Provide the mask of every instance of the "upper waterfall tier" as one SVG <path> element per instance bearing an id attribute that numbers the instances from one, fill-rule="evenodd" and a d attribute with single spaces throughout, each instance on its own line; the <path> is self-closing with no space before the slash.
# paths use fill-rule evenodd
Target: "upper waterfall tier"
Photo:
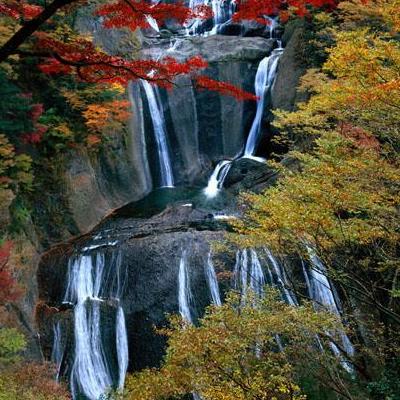
<path id="1" fill-rule="evenodd" d="M 177 80 L 175 88 L 168 90 L 159 89 L 160 111 L 164 117 L 165 134 L 169 146 L 172 171 L 176 185 L 202 183 L 208 178 L 208 172 L 218 159 L 235 156 L 242 150 L 256 110 L 256 102 L 250 101 L 244 102 L 209 91 L 198 90 L 188 77 L 182 77 Z M 182 61 L 198 54 L 209 62 L 209 66 L 203 73 L 215 79 L 233 84 L 249 92 L 254 92 L 254 81 L 259 61 L 272 52 L 274 41 L 262 38 L 242 38 L 226 36 L 191 37 L 171 45 L 169 41 L 157 41 L 156 45 L 143 49 L 143 56 L 149 58 L 157 58 L 167 55 Z M 140 137 L 146 145 L 135 148 L 134 159 L 145 159 L 144 168 L 150 170 L 153 188 L 161 186 L 159 178 L 163 171 L 160 167 L 160 156 L 157 152 L 157 143 L 154 138 L 154 126 L 151 122 L 154 116 L 147 100 L 148 95 L 139 84 L 132 84 L 131 95 L 134 121 L 132 134 L 136 143 Z"/>

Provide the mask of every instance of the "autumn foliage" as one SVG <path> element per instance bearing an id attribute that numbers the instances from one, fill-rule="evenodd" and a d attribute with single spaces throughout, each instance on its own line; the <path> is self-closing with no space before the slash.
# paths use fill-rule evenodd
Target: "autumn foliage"
<path id="1" fill-rule="evenodd" d="M 95 46 L 92 41 L 79 37 L 67 40 L 48 35 L 44 30 L 36 29 L 33 33 L 36 40 L 34 51 L 46 60 L 40 65 L 41 71 L 48 74 L 61 73 L 76 73 L 79 79 L 92 83 L 116 82 L 126 85 L 130 80 L 144 79 L 164 87 L 171 87 L 176 77 L 183 74 L 191 75 L 199 87 L 206 89 L 217 91 L 224 95 L 230 95 L 242 100 L 254 100 L 255 96 L 236 88 L 231 84 L 216 81 L 210 77 L 200 76 L 198 71 L 207 67 L 207 63 L 199 57 L 192 57 L 183 62 L 178 62 L 170 57 L 162 60 L 130 60 L 106 54 Z M 102 16 L 104 28 L 127 28 L 133 31 L 139 28 L 149 28 L 149 18 L 153 19 L 160 27 L 170 18 L 182 25 L 196 19 L 209 20 L 213 15 L 211 7 L 204 5 L 199 5 L 192 8 L 188 7 L 181 2 L 152 4 L 146 1 L 117 0 L 113 2 L 100 5 L 95 11 L 95 15 Z M 254 20 L 265 23 L 265 15 L 280 15 L 282 20 L 287 19 L 289 15 L 306 16 L 310 7 L 319 7 L 332 8 L 336 6 L 336 0 L 243 0 L 238 5 L 238 11 L 234 16 L 234 20 Z M 39 18 L 47 10 L 28 3 L 10 0 L 0 7 L 0 13 L 14 18 Z M 78 1 L 66 0 L 60 3 L 60 8 L 67 5 L 79 4 Z M 33 135 L 31 141 L 37 140 L 39 135 Z M 18 45 L 14 49 L 18 54 Z"/>
<path id="2" fill-rule="evenodd" d="M 17 284 L 10 267 L 8 264 L 10 253 L 12 247 L 12 243 L 8 241 L 0 245 L 0 306 L 1 306 L 11 301 L 16 301 L 21 294 L 20 288 L 17 285 Z"/>
<path id="3" fill-rule="evenodd" d="M 285 1 L 281 0 L 244 0 L 239 3 L 239 10 L 232 18 L 237 21 L 244 20 L 254 20 L 262 24 L 269 24 L 265 17 L 266 15 L 279 15 L 282 22 L 287 21 L 290 16 L 296 16 L 303 17 L 308 16 L 311 8 L 324 8 L 327 10 L 331 10 L 335 8 L 339 1 L 337 0 L 289 0 Z"/>

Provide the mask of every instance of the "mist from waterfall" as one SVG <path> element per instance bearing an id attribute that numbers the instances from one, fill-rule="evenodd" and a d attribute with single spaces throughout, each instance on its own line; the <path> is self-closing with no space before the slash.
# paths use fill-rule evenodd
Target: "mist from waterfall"
<path id="1" fill-rule="evenodd" d="M 211 295 L 212 303 L 217 306 L 221 306 L 222 305 L 219 288 L 217 277 L 214 266 L 212 260 L 212 255 L 210 251 L 208 254 L 207 261 L 205 266 L 205 270 L 207 281 Z"/>
<path id="2" fill-rule="evenodd" d="M 174 187 L 174 180 L 167 140 L 164 115 L 159 97 L 158 88 L 152 85 L 147 80 L 141 80 L 145 93 L 149 107 L 156 143 L 159 161 L 161 180 L 161 187 Z"/>
<path id="3" fill-rule="evenodd" d="M 187 322 L 191 324 L 193 323 L 193 320 L 190 307 L 193 300 L 191 291 L 190 284 L 187 261 L 187 254 L 186 250 L 184 250 L 180 259 L 179 265 L 178 280 L 178 298 L 179 312 L 182 318 Z"/>
<path id="4" fill-rule="evenodd" d="M 280 47 L 274 50 L 273 50 L 270 56 L 264 58 L 260 63 L 257 70 L 255 81 L 255 91 L 257 98 L 257 103 L 256 114 L 249 133 L 246 144 L 243 157 L 249 158 L 253 157 L 260 138 L 261 123 L 264 110 L 264 106 L 266 94 L 271 90 L 276 77 L 278 63 L 283 51 L 284 50 Z"/>
<path id="5" fill-rule="evenodd" d="M 86 254 L 78 256 L 70 260 L 68 268 L 68 279 L 64 302 L 74 305 L 74 359 L 70 375 L 71 394 L 74 399 L 78 399 L 82 394 L 90 400 L 96 400 L 117 383 L 113 381 L 113 375 L 104 345 L 104 339 L 102 335 L 102 323 L 101 314 L 103 305 L 107 306 L 106 300 L 116 301 L 118 305 L 116 312 L 116 349 L 119 373 L 118 382 L 118 387 L 123 388 L 128 361 L 127 337 L 124 313 L 120 303 L 120 296 L 122 292 L 123 284 L 121 277 L 121 255 L 112 258 L 112 264 L 107 269 L 104 253 L 98 253 L 94 256 Z"/>

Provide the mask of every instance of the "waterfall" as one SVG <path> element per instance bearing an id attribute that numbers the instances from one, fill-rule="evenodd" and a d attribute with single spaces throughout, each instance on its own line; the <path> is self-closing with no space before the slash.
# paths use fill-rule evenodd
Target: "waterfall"
<path id="1" fill-rule="evenodd" d="M 231 161 L 223 160 L 218 163 L 212 174 L 209 179 L 207 186 L 204 190 L 205 195 L 209 198 L 214 198 L 222 188 L 231 166 Z"/>
<path id="2" fill-rule="evenodd" d="M 269 38 L 272 39 L 274 38 L 275 31 L 277 26 L 278 26 L 278 17 L 269 17 L 269 16 L 265 18 L 268 22 L 268 25 L 266 26 L 266 30 L 268 29 L 269 34 Z"/>
<path id="3" fill-rule="evenodd" d="M 264 294 L 265 277 L 257 254 L 254 249 L 250 249 L 250 266 L 249 263 L 249 258 L 247 248 L 242 250 L 238 250 L 236 254 L 236 261 L 233 273 L 234 284 L 234 288 L 240 291 L 243 301 L 245 301 L 247 291 L 249 287 L 258 297 L 262 298 Z"/>
<path id="4" fill-rule="evenodd" d="M 322 307 L 337 315 L 340 318 L 339 304 L 334 295 L 332 286 L 327 277 L 325 267 L 313 250 L 307 246 L 307 249 L 312 266 L 309 270 L 310 277 L 303 263 L 303 271 L 310 298 L 313 300 L 316 307 Z M 354 355 L 354 347 L 345 332 L 341 331 L 340 334 L 343 347 L 346 353 L 350 355 Z M 331 343 L 331 348 L 336 355 L 340 357 L 340 351 L 334 343 Z M 350 372 L 351 368 L 347 363 L 343 363 L 343 366 Z"/>
<path id="5" fill-rule="evenodd" d="M 161 182 L 161 187 L 174 187 L 174 181 L 169 152 L 166 133 L 164 116 L 161 104 L 158 99 L 158 89 L 145 80 L 140 81 L 144 89 L 148 103 L 153 126 L 160 166 Z"/>
<path id="6" fill-rule="evenodd" d="M 101 312 L 102 304 L 107 304 L 103 298 L 113 299 L 118 302 L 118 308 L 116 312 L 116 344 L 119 374 L 118 386 L 122 388 L 124 381 L 128 360 L 127 338 L 123 308 L 119 304 L 119 298 L 122 291 L 120 272 L 121 259 L 119 254 L 106 272 L 105 257 L 103 253 L 97 253 L 95 257 L 88 255 L 82 255 L 70 260 L 69 265 L 67 287 L 63 301 L 74 305 L 74 329 L 75 347 L 74 352 L 75 358 L 72 366 L 70 380 L 72 396 L 77 400 L 82 394 L 90 400 L 96 400 L 115 384 L 106 354 L 102 337 Z"/>
<path id="7" fill-rule="evenodd" d="M 189 277 L 187 265 L 187 255 L 186 250 L 184 250 L 180 259 L 179 267 L 178 282 L 178 294 L 179 312 L 183 319 L 189 323 L 193 324 L 193 319 L 191 314 L 190 305 L 192 302 L 192 295 L 190 287 Z"/>
<path id="8" fill-rule="evenodd" d="M 119 370 L 118 383 L 118 388 L 122 391 L 125 381 L 126 373 L 127 371 L 129 358 L 128 351 L 128 344 L 127 337 L 125 320 L 125 316 L 123 310 L 121 306 L 119 306 L 117 311 L 116 328 L 116 343 L 118 363 Z"/>
<path id="9" fill-rule="evenodd" d="M 58 383 L 59 381 L 62 361 L 64 353 L 64 349 L 62 345 L 62 339 L 61 322 L 60 320 L 58 321 L 53 326 L 53 344 L 52 348 L 51 361 L 55 364 L 56 368 L 56 374 L 55 379 Z"/>
<path id="10" fill-rule="evenodd" d="M 219 287 L 217 278 L 212 260 L 211 252 L 209 252 L 207 260 L 205 267 L 206 276 L 211 295 L 213 305 L 221 306 L 222 304 L 220 296 Z"/>
<path id="11" fill-rule="evenodd" d="M 264 58 L 260 63 L 258 67 L 255 79 L 255 90 L 257 97 L 257 104 L 256 113 L 246 143 L 244 152 L 241 158 L 247 158 L 258 159 L 254 155 L 259 139 L 261 124 L 264 108 L 265 96 L 272 88 L 275 81 L 279 59 L 283 51 L 280 40 L 278 42 L 279 46 L 277 49 L 273 50 L 270 56 Z M 232 165 L 232 161 L 228 160 L 223 160 L 218 163 L 210 177 L 207 186 L 204 190 L 205 195 L 210 199 L 216 197 L 219 192 L 223 187 L 226 178 Z M 235 159 L 239 159 L 238 155 Z"/>
<path id="12" fill-rule="evenodd" d="M 265 96 L 271 89 L 275 80 L 279 59 L 283 51 L 284 50 L 280 47 L 274 50 L 273 50 L 270 56 L 264 58 L 260 63 L 257 70 L 255 81 L 255 91 L 257 98 L 257 104 L 256 115 L 253 121 L 244 151 L 244 157 L 249 158 L 253 157 L 259 140 L 259 136 L 264 108 Z"/>
<path id="13" fill-rule="evenodd" d="M 278 262 L 269 249 L 265 249 L 266 253 L 274 272 L 275 280 L 273 275 L 269 269 L 269 274 L 272 285 L 276 282 L 276 284 L 282 292 L 283 295 L 286 302 L 291 305 L 294 306 L 298 305 L 297 299 L 294 295 L 288 288 L 289 285 L 288 282 L 285 271 L 281 265 Z"/>
<path id="14" fill-rule="evenodd" d="M 145 15 L 145 17 L 150 27 L 155 30 L 155 31 L 159 33 L 160 32 L 158 24 L 156 20 L 150 15 Z"/>
<path id="15" fill-rule="evenodd" d="M 195 35 L 202 32 L 205 36 L 217 34 L 220 26 L 224 23 L 230 20 L 236 9 L 236 0 L 189 0 L 189 8 L 193 9 L 195 6 L 202 5 L 211 6 L 213 14 L 211 29 L 207 26 L 208 31 L 201 29 L 204 21 L 200 19 L 195 19 L 186 24 L 186 35 L 191 35 L 189 34 Z"/>
<path id="16" fill-rule="evenodd" d="M 254 249 L 250 249 L 251 259 L 250 282 L 250 286 L 254 293 L 256 293 L 261 299 L 264 294 L 264 290 L 265 280 L 263 271 L 259 260 L 257 254 Z"/>

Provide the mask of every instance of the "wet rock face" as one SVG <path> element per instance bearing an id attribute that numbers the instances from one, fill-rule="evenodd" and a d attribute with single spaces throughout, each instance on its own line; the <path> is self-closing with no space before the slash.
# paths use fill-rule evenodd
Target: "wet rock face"
<path id="1" fill-rule="evenodd" d="M 221 157 L 233 157 L 241 151 L 255 114 L 255 102 L 251 101 L 243 102 L 227 96 L 221 96 L 215 92 L 197 89 L 189 78 L 180 78 L 173 90 L 159 91 L 166 125 L 167 136 L 176 184 L 189 184 L 204 183 L 212 162 Z M 156 57 L 161 54 L 167 54 L 182 62 L 191 57 L 200 55 L 209 63 L 209 67 L 205 69 L 204 74 L 221 81 L 231 83 L 249 92 L 254 92 L 254 80 L 259 61 L 270 53 L 274 46 L 274 41 L 258 37 L 249 38 L 243 37 L 215 36 L 177 39 L 173 51 L 168 51 L 171 45 L 169 40 L 162 41 L 158 40 L 156 45 L 146 47 L 142 52 L 144 57 Z M 142 88 L 137 84 L 132 86 L 135 98 L 141 98 L 142 107 L 133 106 L 136 114 L 143 115 L 142 119 L 147 122 L 144 127 L 148 158 L 151 166 L 154 184 L 157 186 L 158 173 L 157 169 L 158 161 L 154 143 L 154 135 L 148 105 Z"/>
<path id="2" fill-rule="evenodd" d="M 39 315 L 39 324 L 46 355 L 50 356 L 54 333 L 52 327 L 55 321 L 62 320 L 64 324 L 72 324 L 70 306 L 62 304 L 67 280 L 67 268 L 68 260 L 74 252 L 73 248 L 80 249 L 101 246 L 85 252 L 94 256 L 99 252 L 104 252 L 107 261 L 116 253 L 121 252 L 121 270 L 124 277 L 124 287 L 121 303 L 125 313 L 130 356 L 129 369 L 134 370 L 158 365 L 164 353 L 165 345 L 165 338 L 154 333 L 154 327 L 161 327 L 167 325 L 167 314 L 175 314 L 179 312 L 178 297 L 178 276 L 181 257 L 185 250 L 187 255 L 186 261 L 190 289 L 192 293 L 191 313 L 194 321 L 201 316 L 211 299 L 204 269 L 206 265 L 211 243 L 222 240 L 224 225 L 212 220 L 208 212 L 194 209 L 186 205 L 182 204 L 167 209 L 149 219 L 122 218 L 118 217 L 107 221 L 93 233 L 92 239 L 88 240 L 84 238 L 71 244 L 54 250 L 43 257 L 39 269 L 39 296 L 46 309 L 52 309 L 51 318 L 45 311 Z M 225 254 L 214 257 L 214 263 L 218 272 L 219 265 L 234 267 L 234 254 Z M 110 335 L 112 323 L 107 323 L 105 335 Z M 73 351 L 73 339 L 69 333 L 67 341 Z M 119 245 L 113 245 L 117 240 Z"/>

